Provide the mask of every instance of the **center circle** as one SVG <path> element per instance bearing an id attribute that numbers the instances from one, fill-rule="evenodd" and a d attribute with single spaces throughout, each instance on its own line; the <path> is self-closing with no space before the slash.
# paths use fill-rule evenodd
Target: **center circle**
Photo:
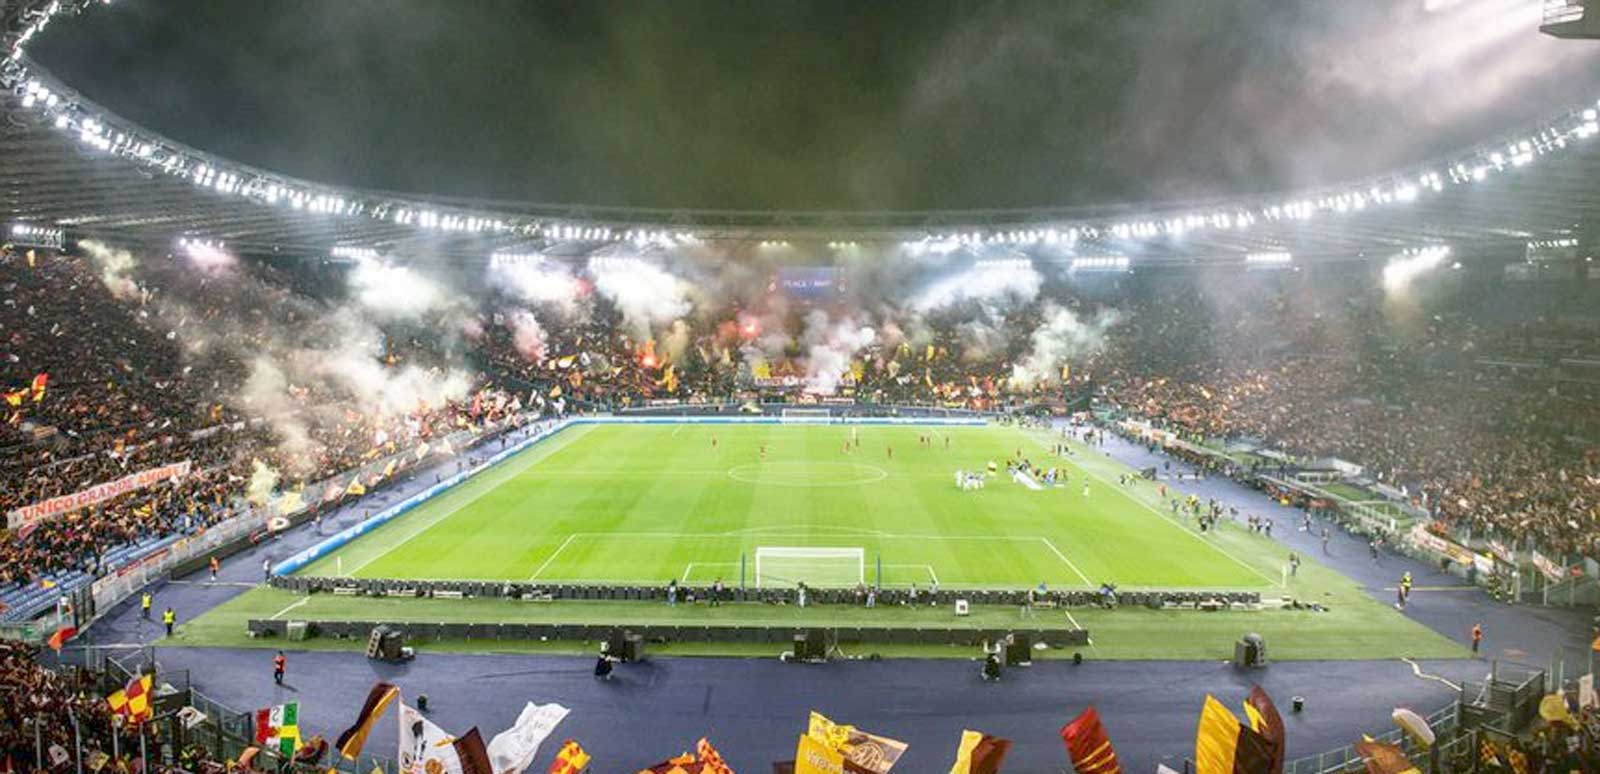
<path id="1" fill-rule="evenodd" d="M 887 479 L 888 473 L 882 469 L 871 465 L 843 462 L 772 462 L 768 463 L 749 463 L 730 468 L 727 472 L 728 477 L 734 480 L 751 484 L 806 488 L 813 487 L 843 487 L 875 483 Z"/>

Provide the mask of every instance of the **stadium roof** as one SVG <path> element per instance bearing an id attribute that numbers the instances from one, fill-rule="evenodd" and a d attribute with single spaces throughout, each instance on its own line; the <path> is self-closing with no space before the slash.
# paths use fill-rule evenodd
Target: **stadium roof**
<path id="1" fill-rule="evenodd" d="M 369 248 L 388 255 L 479 261 L 498 251 L 575 257 L 620 245 L 645 251 L 705 242 L 725 243 L 732 249 L 784 243 L 819 254 L 842 244 L 923 244 L 1053 252 L 1060 257 L 1138 264 L 1243 262 L 1247 257 L 1292 253 L 1299 262 L 1385 254 L 1434 244 L 1501 249 L 1535 240 L 1576 240 L 1587 248 L 1600 189 L 1600 131 L 1594 107 L 1581 107 L 1538 126 L 1425 164 L 1341 186 L 1264 196 L 1084 208 L 870 212 L 643 209 L 418 196 L 317 184 L 218 158 L 135 125 L 94 104 L 28 58 L 25 45 L 49 20 L 81 11 L 99 0 L 28 0 L 6 4 L 0 77 L 5 122 L 0 125 L 0 217 L 12 223 L 62 227 L 69 238 L 96 236 L 162 247 L 183 236 L 221 241 L 240 252 L 327 255 L 334 247 Z"/>

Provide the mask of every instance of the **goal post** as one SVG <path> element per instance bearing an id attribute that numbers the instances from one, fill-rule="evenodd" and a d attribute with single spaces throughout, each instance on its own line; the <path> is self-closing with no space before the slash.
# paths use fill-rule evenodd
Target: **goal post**
<path id="1" fill-rule="evenodd" d="M 756 588 L 792 587 L 802 582 L 811 587 L 853 587 L 865 583 L 865 550 L 861 547 L 819 547 L 764 546 L 755 548 L 754 580 Z"/>
<path id="2" fill-rule="evenodd" d="M 825 408 L 781 408 L 780 413 L 780 422 L 792 421 L 801 422 L 826 422 L 831 420 L 832 412 Z"/>

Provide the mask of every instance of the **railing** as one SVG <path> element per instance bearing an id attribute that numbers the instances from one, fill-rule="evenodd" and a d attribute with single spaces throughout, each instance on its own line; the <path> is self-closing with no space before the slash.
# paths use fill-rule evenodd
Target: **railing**
<path id="1" fill-rule="evenodd" d="M 1366 770 L 1363 760 L 1352 744 L 1286 762 L 1284 769 L 1285 774 L 1333 774 Z M 1455 740 L 1459 722 L 1457 702 L 1453 702 L 1431 714 L 1426 719 L 1438 738 Z M 1383 733 L 1372 735 L 1374 739 L 1399 745 L 1413 761 L 1420 766 L 1426 761 L 1427 752 L 1422 750 L 1411 738 L 1398 729 L 1392 729 Z"/>

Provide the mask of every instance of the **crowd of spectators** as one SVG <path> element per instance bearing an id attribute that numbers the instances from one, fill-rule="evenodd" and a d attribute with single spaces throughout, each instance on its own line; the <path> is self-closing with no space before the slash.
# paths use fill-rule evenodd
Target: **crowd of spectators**
<path id="1" fill-rule="evenodd" d="M 0 538 L 0 589 L 31 582 L 60 571 L 97 572 L 109 551 L 120 546 L 212 526 L 252 507 L 244 498 L 263 467 L 273 472 L 267 486 L 282 493 L 464 428 L 499 422 L 522 409 L 522 399 L 484 384 L 463 384 L 449 400 L 395 410 L 365 411 L 337 391 L 337 382 L 312 380 L 274 384 L 276 401 L 264 408 L 250 403 L 251 355 L 282 344 L 272 340 L 315 318 L 315 304 L 287 290 L 287 281 L 269 268 L 225 282 L 172 263 L 141 266 L 139 272 L 111 273 L 104 264 L 77 256 L 6 250 L 0 254 L 0 475 L 0 513 L 81 491 L 141 471 L 183 461 L 191 464 L 189 475 L 112 498 Z M 395 367 L 431 354 L 395 338 L 383 367 Z M 312 339 L 324 332 L 306 326 L 302 333 Z"/>
<path id="2" fill-rule="evenodd" d="M 129 265 L 76 255 L 7 250 L 0 257 L 0 415 L 0 513 L 181 459 L 194 465 L 185 479 L 133 492 L 0 541 L 0 584 L 24 583 L 62 569 L 96 570 L 108 548 L 177 531 L 201 529 L 238 513 L 262 467 L 273 471 L 275 487 L 284 492 L 440 436 L 528 411 L 622 408 L 653 400 L 704 401 L 809 400 L 803 307 L 763 324 L 789 330 L 781 347 L 739 309 L 712 310 L 642 334 L 597 293 L 531 337 L 520 333 L 509 308 L 452 309 L 418 318 L 355 322 L 321 292 L 338 283 L 262 262 L 215 272 L 173 259 Z M 1189 437 L 1250 439 L 1301 457 L 1336 456 L 1359 464 L 1447 524 L 1483 534 L 1532 539 L 1545 553 L 1600 555 L 1600 404 L 1596 400 L 1600 339 L 1583 297 L 1553 306 L 1534 290 L 1509 299 L 1478 288 L 1399 304 L 1372 275 L 1353 271 L 1332 276 L 1291 273 L 1219 283 L 1202 276 L 1118 280 L 1111 291 L 1056 290 L 998 312 L 958 306 L 876 324 L 878 332 L 840 362 L 835 398 L 973 409 L 1086 408 L 1091 394 L 1103 405 L 1155 420 Z M 1022 377 L 1046 317 L 1064 306 L 1083 324 L 1061 356 Z M 371 339 L 358 378 L 345 378 L 343 362 L 306 366 L 330 354 L 329 339 Z M 389 385 L 357 385 L 361 379 L 447 384 L 458 370 L 467 377 L 432 399 L 395 400 Z"/>

